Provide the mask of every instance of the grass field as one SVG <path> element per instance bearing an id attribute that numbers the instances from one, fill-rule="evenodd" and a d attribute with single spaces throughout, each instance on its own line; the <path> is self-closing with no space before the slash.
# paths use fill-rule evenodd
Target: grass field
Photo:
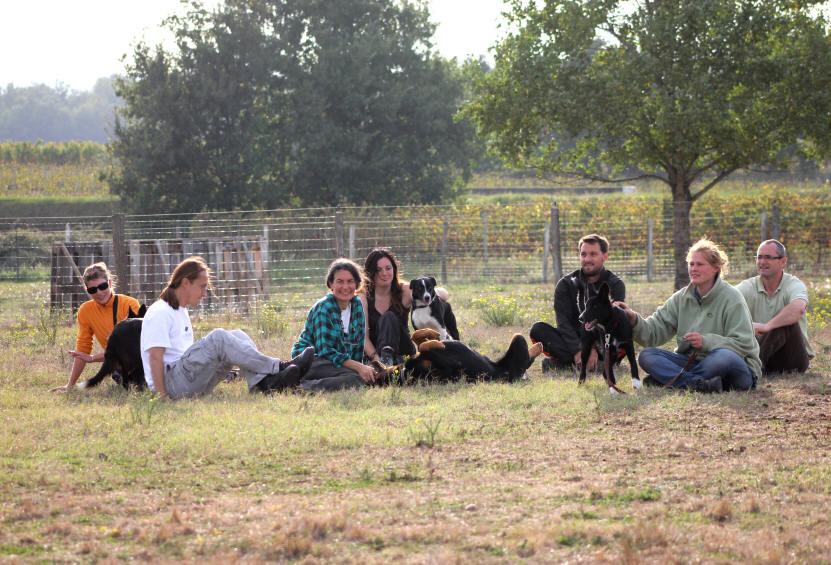
<path id="1" fill-rule="evenodd" d="M 572 375 L 541 376 L 539 362 L 531 367 L 529 382 L 370 389 L 324 395 L 248 396 L 243 382 L 222 383 L 210 397 L 190 401 L 160 402 L 145 394 L 127 394 L 109 382 L 92 391 L 53 395 L 47 389 L 66 381 L 71 360 L 62 352 L 74 343 L 74 320 L 66 313 L 51 314 L 41 306 L 48 296 L 48 283 L 19 283 L 0 286 L 0 344 L 4 349 L 0 398 L 0 562 L 163 562 L 176 560 L 204 563 L 291 561 L 306 563 L 831 563 L 831 379 L 828 280 L 812 283 L 812 338 L 818 357 L 805 377 L 763 379 L 757 391 L 713 396 L 651 390 L 611 399 L 597 376 L 579 389 Z M 533 319 L 552 319 L 550 287 L 452 288 L 463 339 L 487 355 L 497 355 L 515 332 L 525 332 Z M 302 324 L 303 309 L 287 309 L 243 318 L 228 315 L 194 316 L 197 335 L 219 325 L 248 330 L 265 352 L 285 356 Z M 630 304 L 648 313 L 671 292 L 669 283 L 630 285 Z"/>

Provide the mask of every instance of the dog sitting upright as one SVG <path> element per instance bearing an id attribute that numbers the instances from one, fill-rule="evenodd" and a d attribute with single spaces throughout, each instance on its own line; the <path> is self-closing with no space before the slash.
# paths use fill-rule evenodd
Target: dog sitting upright
<path id="1" fill-rule="evenodd" d="M 436 279 L 430 275 L 409 281 L 412 295 L 411 318 L 412 324 L 415 330 L 426 329 L 433 329 L 439 332 L 441 341 L 449 340 L 448 335 L 455 340 L 459 340 L 460 336 L 457 326 L 457 322 L 450 303 L 439 298 L 436 293 Z"/>
<path id="2" fill-rule="evenodd" d="M 578 383 L 583 383 L 586 378 L 586 365 L 595 342 L 599 340 L 603 352 L 602 359 L 604 376 L 609 384 L 611 393 L 615 394 L 620 392 L 616 385 L 613 368 L 615 364 L 619 363 L 625 354 L 630 365 L 633 389 L 640 390 L 642 385 L 635 356 L 632 328 L 623 309 L 612 306 L 609 295 L 610 289 L 608 284 L 602 283 L 597 294 L 587 300 L 585 309 L 578 318 L 582 325 L 581 338 L 581 358 L 582 364 Z M 608 339 L 608 348 L 605 347 Z"/>
<path id="3" fill-rule="evenodd" d="M 89 379 L 78 384 L 81 389 L 96 387 L 107 375 L 112 375 L 114 380 L 128 390 L 131 385 L 141 390 L 147 387 L 144 375 L 140 351 L 140 340 L 143 317 L 146 311 L 146 305 L 141 305 L 138 314 L 129 309 L 128 318 L 116 324 L 108 339 L 104 360 L 100 369 L 97 374 Z"/>

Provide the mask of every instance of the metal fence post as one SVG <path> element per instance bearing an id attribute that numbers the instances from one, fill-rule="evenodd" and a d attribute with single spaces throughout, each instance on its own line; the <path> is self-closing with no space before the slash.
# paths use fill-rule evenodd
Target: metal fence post
<path id="1" fill-rule="evenodd" d="M 647 221 L 647 281 L 652 283 L 653 279 L 653 219 L 649 218 Z"/>
<path id="2" fill-rule="evenodd" d="M 487 232 L 488 224 L 488 214 L 486 210 L 482 210 L 481 214 L 483 225 L 483 264 L 486 268 L 488 260 L 488 236 Z"/>
<path id="3" fill-rule="evenodd" d="M 550 248 L 550 225 L 546 222 L 544 232 L 544 244 L 542 266 L 542 277 L 543 283 L 547 283 L 548 264 L 548 260 Z"/>
<path id="4" fill-rule="evenodd" d="M 761 236 L 760 241 L 764 241 L 768 239 L 767 236 L 767 211 L 763 211 L 761 217 Z"/>
<path id="5" fill-rule="evenodd" d="M 441 264 L 442 280 L 444 284 L 446 284 L 447 278 L 447 264 L 448 232 L 448 223 L 446 219 L 443 222 L 443 233 L 441 247 Z"/>
<path id="6" fill-rule="evenodd" d="M 780 208 L 778 204 L 774 204 L 772 211 L 771 225 L 772 231 L 772 238 L 778 240 L 780 239 Z"/>
<path id="7" fill-rule="evenodd" d="M 115 271 L 118 276 L 119 281 L 119 285 L 125 294 L 132 295 L 132 291 L 130 283 L 130 269 L 127 257 L 127 252 L 125 238 L 125 223 L 124 214 L 119 213 L 112 216 L 112 232 L 113 250 L 115 261 Z"/>
<path id="8" fill-rule="evenodd" d="M 336 257 L 344 257 L 344 235 L 343 212 L 342 210 L 337 210 L 335 214 L 335 243 Z"/>
<path id="9" fill-rule="evenodd" d="M 562 266 L 561 249 L 560 232 L 559 209 L 555 201 L 553 208 L 551 208 L 551 235 L 552 245 L 553 267 L 553 273 L 554 281 L 559 281 L 562 277 Z"/>
<path id="10" fill-rule="evenodd" d="M 68 243 L 71 241 L 71 237 L 70 224 L 66 222 L 65 229 L 65 242 Z"/>
<path id="11" fill-rule="evenodd" d="M 349 253 L 348 257 L 354 260 L 356 255 L 355 248 L 355 241 L 356 227 L 353 225 L 349 225 L 349 243 L 348 250 L 349 248 Z"/>

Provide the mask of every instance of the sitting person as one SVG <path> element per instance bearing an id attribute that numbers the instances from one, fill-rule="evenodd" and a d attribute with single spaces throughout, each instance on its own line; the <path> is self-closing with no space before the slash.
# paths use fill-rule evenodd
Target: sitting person
<path id="1" fill-rule="evenodd" d="M 398 260 L 390 250 L 383 248 L 375 248 L 367 256 L 364 263 L 364 271 L 366 278 L 364 289 L 359 293 L 366 319 L 364 353 L 370 360 L 379 361 L 384 365 L 389 366 L 402 362 L 404 355 L 413 355 L 416 351 L 409 332 L 409 310 L 412 303 L 412 295 L 408 284 L 399 278 L 399 267 Z"/>
<path id="2" fill-rule="evenodd" d="M 186 306 L 197 307 L 210 286 L 210 269 L 201 257 L 188 257 L 176 267 L 158 300 L 147 310 L 142 326 L 140 346 L 145 378 L 149 388 L 163 398 L 184 398 L 210 393 L 232 368 L 237 365 L 248 383 L 249 391 L 269 393 L 297 385 L 314 358 L 314 349 L 308 348 L 290 362 L 282 362 L 259 352 L 250 337 L 240 330 L 227 331 L 223 329 L 216 329 L 194 343 L 193 329 Z"/>
<path id="3" fill-rule="evenodd" d="M 128 317 L 128 313 L 132 310 L 133 314 L 138 314 L 140 306 L 137 300 L 129 296 L 115 294 L 114 278 L 105 263 L 99 262 L 86 267 L 82 276 L 85 288 L 91 299 L 80 306 L 77 314 L 78 330 L 76 342 L 76 349 L 67 351 L 74 359 L 69 379 L 65 385 L 53 388 L 51 392 L 70 390 L 76 383 L 88 362 L 101 362 L 105 359 L 103 351 L 92 356 L 93 336 L 103 349 L 106 349 L 109 336 L 116 324 Z"/>
<path id="4" fill-rule="evenodd" d="M 808 303 L 807 287 L 797 277 L 783 272 L 788 260 L 785 246 L 773 238 L 762 243 L 757 250 L 756 259 L 758 275 L 740 282 L 736 287 L 747 303 L 753 323 L 754 331 L 760 345 L 760 357 L 764 373 L 777 372 L 806 372 L 814 355 L 808 340 L 806 311 Z"/>
<path id="5" fill-rule="evenodd" d="M 590 234 L 581 238 L 578 244 L 581 268 L 561 278 L 555 288 L 554 308 L 557 322 L 556 328 L 545 322 L 537 322 L 532 325 L 529 335 L 533 343 L 540 343 L 547 358 L 543 360 L 542 367 L 544 372 L 551 369 L 575 368 L 580 369 L 581 364 L 580 325 L 578 318 L 590 297 L 596 295 L 601 283 L 607 283 L 610 288 L 610 299 L 617 301 L 625 301 L 625 285 L 621 279 L 604 267 L 609 255 L 609 244 L 607 239 L 597 234 Z M 587 364 L 587 370 L 598 370 L 599 350 L 593 346 Z"/>
<path id="6" fill-rule="evenodd" d="M 361 285 L 361 278 L 358 265 L 349 259 L 341 258 L 335 260 L 328 269 L 325 283 L 331 292 L 317 302 L 308 313 L 304 327 L 292 351 L 299 353 L 313 346 L 316 354 L 301 386 L 305 391 L 329 391 L 361 387 L 374 382 L 376 373 L 374 368 L 362 363 L 366 328 L 362 303 L 356 292 Z"/>
<path id="7" fill-rule="evenodd" d="M 758 343 L 754 337 L 749 311 L 740 293 L 722 278 L 728 266 L 727 254 L 712 242 L 703 238 L 690 248 L 687 255 L 688 269 L 691 282 L 687 287 L 676 292 L 646 320 L 621 302 L 614 303 L 625 310 L 633 327 L 633 337 L 638 343 L 647 346 L 639 355 L 639 365 L 650 375 L 643 380 L 645 385 L 668 385 L 674 387 L 688 387 L 701 392 L 720 392 L 724 390 L 748 390 L 755 387 L 761 372 Z M 675 353 L 653 347 L 662 344 L 674 335 L 677 345 Z M 693 352 L 697 356 L 691 361 Z"/>

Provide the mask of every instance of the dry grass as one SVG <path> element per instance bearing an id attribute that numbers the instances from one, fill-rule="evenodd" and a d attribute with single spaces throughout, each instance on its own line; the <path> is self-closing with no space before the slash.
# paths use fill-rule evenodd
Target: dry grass
<path id="1" fill-rule="evenodd" d="M 62 324 L 52 345 L 40 334 L 14 333 L 21 321 L 38 314 L 33 310 L 11 316 L 0 310 L 0 333 L 5 351 L 0 410 L 0 562 L 159 562 L 437 563 L 574 562 L 605 563 L 831 563 L 831 461 L 831 370 L 827 355 L 817 359 L 810 373 L 800 378 L 766 378 L 756 392 L 706 396 L 652 390 L 616 399 L 607 396 L 597 377 L 579 389 L 570 374 L 544 378 L 535 364 L 530 383 L 377 389 L 317 396 L 248 397 L 240 383 L 224 384 L 207 399 L 165 404 L 149 411 L 149 397 L 125 394 L 109 384 L 92 391 L 53 396 L 44 391 L 64 379 L 70 365 L 58 350 L 74 337 L 71 321 Z M 519 327 L 488 328 L 477 322 L 475 309 L 459 308 L 464 333 L 490 355 Z M 439 423 L 433 448 L 418 446 L 420 422 Z M 258 341 L 265 351 L 286 351 L 290 336 Z M 655 289 L 643 288 L 632 300 L 646 305 Z M 816 345 L 829 346 L 827 331 L 815 332 Z"/>

